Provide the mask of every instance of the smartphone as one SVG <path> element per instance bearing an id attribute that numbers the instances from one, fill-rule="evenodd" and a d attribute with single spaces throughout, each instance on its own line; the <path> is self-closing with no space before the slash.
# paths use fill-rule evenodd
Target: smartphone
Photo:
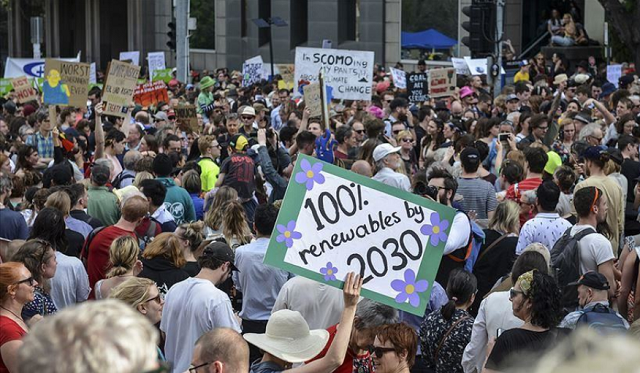
<path id="1" fill-rule="evenodd" d="M 502 328 L 498 328 L 496 333 L 498 338 L 499 336 L 500 338 L 501 333 L 502 335 L 503 330 Z"/>
<path id="2" fill-rule="evenodd" d="M 510 133 L 500 133 L 498 136 L 498 140 L 501 142 L 508 142 L 509 137 Z"/>

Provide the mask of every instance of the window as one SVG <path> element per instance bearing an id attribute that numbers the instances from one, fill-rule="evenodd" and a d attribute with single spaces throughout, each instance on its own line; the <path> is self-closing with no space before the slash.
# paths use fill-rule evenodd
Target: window
<path id="1" fill-rule="evenodd" d="M 292 0 L 290 4 L 290 48 L 293 49 L 298 46 L 307 42 L 308 40 L 308 0 Z"/>
<path id="2" fill-rule="evenodd" d="M 271 17 L 271 0 L 259 0 L 258 3 L 258 18 L 260 18 L 269 21 Z M 270 38 L 270 28 L 258 28 L 258 46 L 264 46 L 269 42 Z"/>
<path id="3" fill-rule="evenodd" d="M 191 31 L 190 43 L 190 47 L 196 49 L 204 49 L 215 50 L 215 0 L 191 0 L 190 5 L 190 17 L 196 18 L 197 22 L 197 30 Z"/>
<path id="4" fill-rule="evenodd" d="M 241 37 L 246 37 L 247 35 L 247 15 L 246 17 L 247 9 L 247 1 L 245 0 L 241 0 L 241 5 L 240 9 L 241 13 Z"/>
<path id="5" fill-rule="evenodd" d="M 339 18 L 338 42 L 341 43 L 347 41 L 359 41 L 359 18 L 360 14 L 359 10 L 360 0 L 340 0 L 338 3 L 338 20 Z"/>

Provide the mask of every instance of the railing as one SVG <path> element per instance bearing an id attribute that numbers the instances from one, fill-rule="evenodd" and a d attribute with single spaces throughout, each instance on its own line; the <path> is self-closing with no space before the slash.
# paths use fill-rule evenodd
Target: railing
<path id="1" fill-rule="evenodd" d="M 548 29 L 545 33 L 540 36 L 533 42 L 519 55 L 517 59 L 521 60 L 533 49 L 539 46 L 540 43 L 547 39 L 550 35 Z"/>

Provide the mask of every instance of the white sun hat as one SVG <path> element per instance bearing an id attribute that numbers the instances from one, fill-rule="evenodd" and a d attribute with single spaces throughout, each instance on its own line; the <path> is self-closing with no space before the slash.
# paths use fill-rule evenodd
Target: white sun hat
<path id="1" fill-rule="evenodd" d="M 329 338 L 329 334 L 325 329 L 310 330 L 307 323 L 299 312 L 283 309 L 272 314 L 266 326 L 266 332 L 262 334 L 248 333 L 243 336 L 246 341 L 254 345 L 264 351 L 280 359 L 290 363 L 297 363 L 306 361 L 311 359 L 319 354 L 325 346 Z"/>

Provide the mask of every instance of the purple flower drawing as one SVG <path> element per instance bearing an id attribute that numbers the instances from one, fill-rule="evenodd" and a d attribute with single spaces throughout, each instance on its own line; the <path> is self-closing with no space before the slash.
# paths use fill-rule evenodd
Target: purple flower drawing
<path id="1" fill-rule="evenodd" d="M 427 280 L 422 280 L 416 281 L 416 276 L 414 271 L 410 269 L 407 269 L 404 274 L 404 281 L 398 279 L 391 281 L 391 287 L 400 293 L 395 298 L 396 303 L 405 303 L 408 299 L 411 306 L 418 307 L 420 303 L 420 297 L 418 293 L 425 292 L 428 288 L 429 284 Z"/>
<path id="2" fill-rule="evenodd" d="M 276 238 L 277 243 L 285 242 L 286 247 L 289 248 L 293 245 L 293 240 L 302 238 L 302 233 L 295 231 L 296 221 L 292 219 L 286 226 L 278 224 L 277 229 L 280 234 Z"/>
<path id="3" fill-rule="evenodd" d="M 322 162 L 317 162 L 312 165 L 310 163 L 307 159 L 302 159 L 301 164 L 301 171 L 297 173 L 295 177 L 295 181 L 300 184 L 306 184 L 306 188 L 308 191 L 312 190 L 314 183 L 323 184 L 325 181 L 325 177 L 321 173 L 323 166 Z"/>
<path id="4" fill-rule="evenodd" d="M 320 269 L 320 273 L 324 276 L 324 280 L 327 281 L 336 281 L 336 277 L 335 274 L 338 273 L 338 270 L 335 266 L 334 268 L 331 262 L 327 262 L 326 267 L 324 267 Z"/>
<path id="5" fill-rule="evenodd" d="M 449 226 L 449 221 L 445 220 L 440 220 L 439 214 L 435 212 L 431 214 L 430 221 L 431 224 L 426 224 L 422 226 L 420 230 L 422 234 L 430 236 L 431 245 L 436 246 L 441 242 L 445 242 L 447 239 L 447 235 L 445 231 Z"/>

